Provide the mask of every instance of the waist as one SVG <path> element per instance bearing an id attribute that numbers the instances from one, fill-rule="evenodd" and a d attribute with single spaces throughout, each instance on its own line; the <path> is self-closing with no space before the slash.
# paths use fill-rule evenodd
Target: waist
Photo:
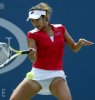
<path id="1" fill-rule="evenodd" d="M 34 65 L 33 63 L 33 67 L 36 68 L 47 70 L 63 70 L 63 66 L 61 65 L 55 65 L 57 64 L 49 65 L 50 64 L 47 65 L 35 63 Z"/>
<path id="2" fill-rule="evenodd" d="M 57 59 L 55 58 L 37 58 L 36 62 L 32 65 L 36 68 L 37 68 L 49 70 L 58 70 L 63 69 L 63 62 L 62 57 L 58 58 Z"/>
<path id="3" fill-rule="evenodd" d="M 50 78 L 60 76 L 65 76 L 66 78 L 64 71 L 62 70 L 47 70 L 36 68 L 35 69 L 33 65 L 32 72 L 33 72 L 35 76 L 34 79 L 39 80 L 49 79 Z"/>

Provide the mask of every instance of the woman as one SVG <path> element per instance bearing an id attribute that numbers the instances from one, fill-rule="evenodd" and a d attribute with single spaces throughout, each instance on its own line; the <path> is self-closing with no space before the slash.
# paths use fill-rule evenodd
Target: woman
<path id="1" fill-rule="evenodd" d="M 93 42 L 88 41 L 84 39 L 79 39 L 79 40 L 76 44 L 75 42 L 68 33 L 66 29 L 63 25 L 59 24 L 51 24 L 49 23 L 50 17 L 52 13 L 52 9 L 45 3 L 41 3 L 33 7 L 29 10 L 29 16 L 27 20 L 30 20 L 35 28 L 27 33 L 27 37 L 28 43 L 29 48 L 35 48 L 29 53 L 29 57 L 33 64 L 31 72 L 27 74 L 26 78 L 21 82 L 13 93 L 10 99 L 11 100 L 28 100 L 32 97 L 37 94 L 47 95 L 51 95 L 51 94 L 57 98 L 59 100 L 72 100 L 72 99 L 69 88 L 66 81 L 66 76 L 64 72 L 64 67 L 62 64 L 62 60 L 64 53 L 64 43 L 66 43 L 74 52 L 78 52 L 83 46 L 89 46 L 93 44 Z M 33 77 L 31 76 L 32 74 L 33 76 Z"/>

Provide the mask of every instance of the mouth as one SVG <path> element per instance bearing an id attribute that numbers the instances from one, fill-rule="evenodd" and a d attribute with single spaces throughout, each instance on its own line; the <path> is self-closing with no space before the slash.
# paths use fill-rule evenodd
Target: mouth
<path id="1" fill-rule="evenodd" d="M 41 26 L 36 26 L 38 28 Z"/>

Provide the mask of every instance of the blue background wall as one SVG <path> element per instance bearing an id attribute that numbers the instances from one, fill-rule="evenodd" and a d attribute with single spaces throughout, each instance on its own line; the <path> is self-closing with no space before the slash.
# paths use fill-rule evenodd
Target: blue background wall
<path id="1" fill-rule="evenodd" d="M 33 27 L 30 23 L 29 21 L 27 24 L 26 20 L 28 15 L 28 9 L 42 1 L 47 3 L 52 7 L 54 11 L 51 19 L 51 23 L 60 23 L 66 26 L 67 29 L 69 33 L 73 38 L 76 41 L 80 38 L 82 37 L 92 41 L 95 42 L 95 0 L 0 0 L 0 24 L 2 18 L 12 23 L 22 30 L 26 35 L 27 31 L 31 30 Z M 73 99 L 74 100 L 95 100 L 95 70 L 95 45 L 89 47 L 85 47 L 77 53 L 73 53 L 66 45 L 65 50 L 65 54 L 64 63 L 65 69 L 64 69 L 67 76 L 68 85 L 69 85 Z M 22 81 L 25 76 L 26 73 L 31 70 L 31 64 L 27 57 L 20 65 L 12 70 L 5 72 L 4 73 L 0 72 L 0 100 L 9 100 L 9 98 L 14 88 Z M 7 42 L 7 40 L 3 37 L 12 37 L 11 45 L 16 48 L 19 48 L 19 43 L 14 34 L 8 31 L 8 29 L 6 29 L 0 25 L 0 41 Z M 40 96 L 38 95 L 34 97 L 33 100 L 56 100 L 54 97 L 50 96 Z M 22 37 L 18 38 L 21 39 L 24 41 L 23 37 L 21 38 Z"/>

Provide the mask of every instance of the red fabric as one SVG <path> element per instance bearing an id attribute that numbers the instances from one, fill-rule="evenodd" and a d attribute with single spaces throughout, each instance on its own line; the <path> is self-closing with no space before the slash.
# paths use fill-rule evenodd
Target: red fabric
<path id="1" fill-rule="evenodd" d="M 47 70 L 62 70 L 63 68 L 63 60 L 62 60 L 64 53 L 64 41 L 65 41 L 64 37 L 65 27 L 61 25 L 60 25 L 56 27 L 54 26 L 56 25 L 51 25 L 54 32 L 54 41 L 52 42 L 48 34 L 46 33 L 44 33 L 46 32 L 42 30 L 34 32 L 33 31 L 29 31 L 27 34 L 27 38 L 31 38 L 35 40 L 37 45 L 37 52 L 36 57 L 37 55 L 37 60 L 33 65 L 33 67 Z"/>

